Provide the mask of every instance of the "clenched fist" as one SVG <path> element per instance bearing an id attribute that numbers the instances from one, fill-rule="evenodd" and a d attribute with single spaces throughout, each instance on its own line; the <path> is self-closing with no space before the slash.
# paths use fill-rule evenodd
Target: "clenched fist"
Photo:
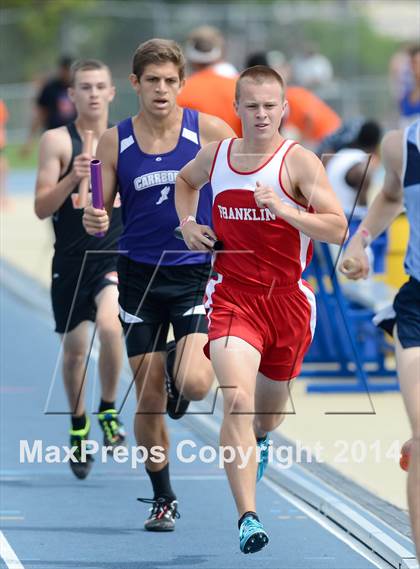
<path id="1" fill-rule="evenodd" d="M 106 209 L 97 209 L 90 205 L 84 209 L 83 220 L 83 225 L 86 232 L 90 235 L 94 235 L 102 232 L 106 233 L 108 230 L 110 221 Z"/>

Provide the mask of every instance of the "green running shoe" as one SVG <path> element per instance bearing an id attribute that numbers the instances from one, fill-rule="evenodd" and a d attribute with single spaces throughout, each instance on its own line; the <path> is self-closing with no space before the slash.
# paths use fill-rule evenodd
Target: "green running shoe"
<path id="1" fill-rule="evenodd" d="M 85 457 L 82 456 L 82 442 L 89 439 L 90 423 L 89 417 L 87 417 L 85 427 L 77 430 L 70 429 L 70 444 L 71 448 L 76 447 L 76 449 L 73 454 L 76 458 L 76 460 L 70 459 L 69 464 L 74 475 L 79 479 L 85 479 L 88 475 L 92 467 L 94 461 L 93 457 L 85 452 Z M 87 451 L 91 449 L 91 445 L 85 445 L 85 450 Z"/>
<path id="2" fill-rule="evenodd" d="M 116 409 L 108 409 L 98 414 L 98 421 L 104 435 L 103 444 L 107 447 L 112 447 L 107 451 L 112 453 L 115 448 L 119 446 L 126 446 L 126 433 L 123 425 L 119 418 L 118 413 Z"/>

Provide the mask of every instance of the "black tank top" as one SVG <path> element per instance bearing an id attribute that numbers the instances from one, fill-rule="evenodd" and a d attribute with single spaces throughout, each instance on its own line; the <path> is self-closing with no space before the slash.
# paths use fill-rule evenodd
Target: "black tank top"
<path id="1" fill-rule="evenodd" d="M 110 227 L 105 237 L 101 238 L 91 236 L 86 233 L 82 223 L 83 209 L 78 209 L 74 207 L 78 194 L 78 186 L 76 186 L 53 216 L 53 225 L 55 236 L 55 256 L 73 259 L 83 259 L 86 250 L 118 250 L 118 240 L 122 231 L 121 208 L 114 205 Z M 68 167 L 66 171 L 60 178 L 60 180 L 69 174 L 72 168 L 75 157 L 82 152 L 82 141 L 76 128 L 74 123 L 70 123 L 67 127 L 72 143 L 72 156 Z M 88 255 L 87 260 L 99 260 L 97 255 Z"/>

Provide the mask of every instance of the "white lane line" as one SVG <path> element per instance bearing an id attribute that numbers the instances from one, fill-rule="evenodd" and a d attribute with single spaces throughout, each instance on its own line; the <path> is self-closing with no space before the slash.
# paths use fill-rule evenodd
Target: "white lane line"
<path id="1" fill-rule="evenodd" d="M 312 508 L 280 488 L 269 479 L 263 478 L 263 482 L 273 491 L 278 495 L 299 509 L 309 517 L 356 552 L 363 557 L 370 561 L 373 565 L 379 569 L 389 569 L 390 567 L 389 563 L 379 560 L 376 555 L 367 550 L 364 546 L 358 544 L 358 542 L 349 535 L 340 530 L 334 523 L 330 521 L 321 514 Z"/>
<path id="2" fill-rule="evenodd" d="M 24 566 L 23 566 L 10 545 L 2 531 L 0 531 L 0 556 L 5 563 L 8 569 L 24 569 Z"/>

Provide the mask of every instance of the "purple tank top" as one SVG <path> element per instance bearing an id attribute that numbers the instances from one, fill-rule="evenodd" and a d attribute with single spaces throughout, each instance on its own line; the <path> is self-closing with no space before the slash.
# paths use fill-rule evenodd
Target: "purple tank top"
<path id="1" fill-rule="evenodd" d="M 134 261 L 150 264 L 177 265 L 196 264 L 210 262 L 209 254 L 189 252 L 183 241 L 174 237 L 173 233 L 178 224 L 174 198 L 176 176 L 181 168 L 195 157 L 201 147 L 199 134 L 198 111 L 184 109 L 180 134 L 176 147 L 170 152 L 155 155 L 143 153 L 136 140 L 131 117 L 118 124 L 119 144 L 119 153 L 117 171 L 118 182 L 121 199 L 123 230 L 119 243 L 121 252 Z M 197 217 L 197 223 L 211 225 L 212 194 L 211 188 L 208 184 L 201 189 Z"/>

